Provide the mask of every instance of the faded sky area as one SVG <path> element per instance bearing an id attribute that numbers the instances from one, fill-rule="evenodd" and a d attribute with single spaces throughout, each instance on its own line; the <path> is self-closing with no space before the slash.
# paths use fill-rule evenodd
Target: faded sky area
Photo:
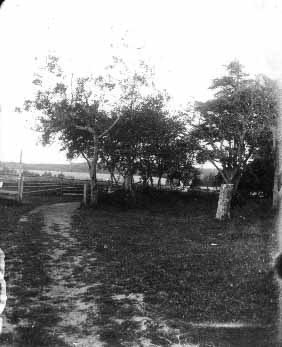
<path id="1" fill-rule="evenodd" d="M 129 61 L 141 58 L 155 67 L 157 86 L 166 89 L 173 99 L 173 106 L 183 107 L 190 99 L 203 100 L 211 95 L 208 89 L 212 79 L 223 73 L 223 66 L 235 58 L 239 59 L 250 74 L 264 73 L 275 78 L 282 76 L 282 2 L 278 0 L 148 0 L 110 0 L 106 1 L 86 0 L 79 1 L 65 0 L 56 1 L 30 0 L 6 0 L 1 7 L 0 12 L 1 53 L 0 58 L 0 161 L 18 161 L 20 150 L 24 151 L 23 162 L 66 162 L 65 155 L 59 152 L 56 145 L 43 148 L 38 142 L 38 134 L 31 130 L 35 115 L 14 113 L 15 106 L 21 106 L 25 98 L 31 95 L 33 75 L 49 53 L 60 56 L 63 69 L 76 74 L 99 73 L 105 64 L 113 54 L 125 55 Z M 118 47 L 123 36 L 129 47 L 125 48 Z"/>

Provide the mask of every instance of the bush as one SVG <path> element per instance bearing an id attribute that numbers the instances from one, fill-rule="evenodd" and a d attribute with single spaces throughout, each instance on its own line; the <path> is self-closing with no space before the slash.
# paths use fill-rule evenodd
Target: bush
<path id="1" fill-rule="evenodd" d="M 242 176 L 238 187 L 238 191 L 245 196 L 252 196 L 254 192 L 256 196 L 262 196 L 267 198 L 272 196 L 273 183 L 274 171 L 274 164 L 272 158 L 266 159 L 257 158 L 252 162 L 248 165 L 246 170 Z"/>

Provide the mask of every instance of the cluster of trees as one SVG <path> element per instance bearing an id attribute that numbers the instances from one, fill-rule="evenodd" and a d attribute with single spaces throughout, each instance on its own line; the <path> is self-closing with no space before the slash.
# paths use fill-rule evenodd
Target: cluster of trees
<path id="1" fill-rule="evenodd" d="M 194 174 L 195 152 L 196 144 L 195 139 L 188 136 L 185 122 L 177 116 L 171 117 L 165 107 L 166 103 L 165 95 L 159 94 L 158 95 L 144 97 L 134 109 L 126 108 L 122 110 L 122 116 L 117 124 L 104 139 L 101 148 L 100 154 L 101 160 L 113 177 L 115 171 L 124 177 L 125 189 L 134 194 L 133 184 L 133 177 L 137 172 L 141 177 L 143 186 L 153 183 L 153 177 L 157 177 L 159 186 L 164 175 L 169 179 L 176 178 L 184 182 L 189 182 Z"/>
<path id="2" fill-rule="evenodd" d="M 188 135 L 186 122 L 178 115 L 171 117 L 166 107 L 168 98 L 165 92 L 160 92 L 154 87 L 152 70 L 142 62 L 136 71 L 130 72 L 121 59 L 114 58 L 113 63 L 107 70 L 107 74 L 103 76 L 80 78 L 70 80 L 64 75 L 56 57 L 50 57 L 45 70 L 47 77 L 38 73 L 33 83 L 38 87 L 33 99 L 25 101 L 25 111 L 38 111 L 38 129 L 41 133 L 43 143 L 47 144 L 54 140 L 59 140 L 69 159 L 81 156 L 85 159 L 89 167 L 91 187 L 91 204 L 95 206 L 98 202 L 97 165 L 107 168 L 114 181 L 116 172 L 124 177 L 124 188 L 134 197 L 133 180 L 133 174 L 140 173 L 144 185 L 152 182 L 154 176 L 158 177 L 159 184 L 165 173 L 170 179 L 177 177 L 187 181 L 192 175 L 195 156 L 195 139 Z"/>
<path id="3" fill-rule="evenodd" d="M 38 88 L 33 99 L 25 102 L 25 109 L 39 111 L 38 129 L 42 135 L 43 143 L 48 143 L 54 139 L 59 140 L 70 159 L 81 155 L 88 163 L 91 181 L 91 203 L 95 206 L 98 202 L 98 193 L 96 173 L 98 163 L 108 169 L 114 181 L 116 172 L 124 177 L 125 189 L 134 196 L 133 175 L 139 173 L 142 178 L 142 184 L 147 186 L 156 176 L 160 185 L 161 178 L 165 175 L 169 178 L 179 178 L 185 183 L 189 182 L 195 173 L 194 163 L 210 162 L 217 170 L 223 182 L 230 185 L 233 194 L 237 191 L 242 176 L 248 172 L 259 163 L 263 165 L 267 160 L 273 163 L 276 186 L 274 204 L 277 199 L 279 170 L 277 166 L 278 137 L 277 132 L 277 98 L 275 82 L 262 75 L 252 80 L 245 74 L 241 65 L 235 61 L 226 66 L 226 75 L 213 81 L 211 88 L 215 91 L 214 98 L 205 102 L 197 102 L 192 110 L 171 115 L 167 107 L 168 98 L 166 93 L 157 91 L 154 85 L 152 70 L 142 62 L 137 70 L 130 71 L 121 59 L 114 58 L 113 62 L 103 76 L 69 79 L 64 75 L 56 57 L 50 57 L 45 71 L 53 78 L 44 79 L 43 74 L 38 74 L 33 82 Z"/>

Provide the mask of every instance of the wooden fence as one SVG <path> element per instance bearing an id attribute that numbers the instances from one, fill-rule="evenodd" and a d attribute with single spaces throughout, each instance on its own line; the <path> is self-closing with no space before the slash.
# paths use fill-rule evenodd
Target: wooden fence
<path id="1" fill-rule="evenodd" d="M 6 199 L 12 200 L 16 200 L 20 201 L 21 199 L 22 185 L 22 181 L 18 175 L 12 174 L 1 174 L 0 177 L 0 197 Z"/>
<path id="2" fill-rule="evenodd" d="M 0 174 L 0 198 L 21 201 L 26 198 L 30 197 L 50 194 L 54 194 L 59 197 L 69 197 L 71 198 L 80 199 L 85 202 L 87 201 L 90 194 L 89 181 L 69 178 L 63 178 L 35 176 L 17 176 L 13 174 L 6 174 L 4 175 Z M 98 181 L 98 187 L 99 191 L 108 191 L 113 188 L 107 181 Z"/>

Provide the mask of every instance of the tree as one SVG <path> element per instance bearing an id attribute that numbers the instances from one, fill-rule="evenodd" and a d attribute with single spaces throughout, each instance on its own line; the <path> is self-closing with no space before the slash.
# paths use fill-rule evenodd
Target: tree
<path id="1" fill-rule="evenodd" d="M 263 193 L 263 197 L 267 197 L 267 198 L 271 197 L 273 189 L 274 169 L 274 162 L 272 156 L 268 157 L 260 158 L 255 158 L 252 162 L 248 164 L 246 169 L 241 178 L 238 188 L 238 192 L 245 197 L 249 197 L 251 193 L 256 193 L 256 195 Z"/>
<path id="2" fill-rule="evenodd" d="M 86 160 L 89 168 L 91 192 L 91 205 L 97 205 L 98 201 L 97 170 L 98 157 L 99 147 L 101 140 L 116 123 L 118 119 L 117 117 L 112 119 L 105 111 L 100 109 L 100 101 L 92 97 L 91 92 L 87 91 L 86 83 L 90 81 L 87 79 L 79 79 L 70 99 L 67 94 L 67 86 L 63 84 L 58 84 L 51 90 L 39 91 L 32 103 L 28 103 L 27 109 L 30 109 L 31 105 L 37 110 L 44 114 L 39 117 L 38 129 L 42 134 L 43 143 L 47 144 L 55 138 L 61 142 L 62 148 L 67 151 L 67 157 L 70 158 L 81 156 Z"/>
<path id="3" fill-rule="evenodd" d="M 97 205 L 98 201 L 97 167 L 101 145 L 103 140 L 117 123 L 120 117 L 120 109 L 126 105 L 133 105 L 139 94 L 139 89 L 147 84 L 146 78 L 147 66 L 141 64 L 145 71 L 133 72 L 130 76 L 125 64 L 121 59 L 115 58 L 113 64 L 106 69 L 105 76 L 75 78 L 68 79 L 63 73 L 57 57 L 50 56 L 47 64 L 48 78 L 44 78 L 39 73 L 33 82 L 38 88 L 34 99 L 25 101 L 25 109 L 40 111 L 38 130 L 42 133 L 42 140 L 45 145 L 55 139 L 60 141 L 63 150 L 67 151 L 68 159 L 81 156 L 87 161 L 90 175 L 91 195 L 91 205 Z"/>
<path id="4" fill-rule="evenodd" d="M 156 156 L 156 148 L 153 146 L 156 144 L 157 138 L 161 139 L 160 134 L 163 133 L 165 118 L 164 106 L 165 102 L 164 96 L 157 92 L 157 94 L 139 98 L 138 102 L 133 105 L 131 104 L 125 107 L 121 110 L 122 116 L 118 125 L 110 132 L 109 137 L 105 140 L 102 152 L 105 165 L 112 170 L 118 171 L 124 178 L 124 188 L 134 196 L 133 183 L 133 174 L 140 173 L 144 182 L 152 178 Z"/>
<path id="5" fill-rule="evenodd" d="M 139 147 L 139 162 L 138 171 L 142 178 L 144 186 L 150 183 L 153 185 L 153 176 L 158 177 L 158 185 L 160 188 L 161 178 L 166 174 L 176 172 L 184 171 L 184 166 L 188 163 L 187 158 L 187 140 L 185 123 L 177 116 L 171 116 L 166 108 L 167 99 L 166 95 L 158 94 L 158 95 L 145 99 L 140 111 Z"/>
<path id="6" fill-rule="evenodd" d="M 180 183 L 181 182 L 188 187 L 198 171 L 194 168 L 194 164 L 196 160 L 196 155 L 198 147 L 198 144 L 193 137 L 186 133 L 185 135 L 180 138 L 179 137 L 175 139 L 169 145 L 169 155 L 168 159 L 166 163 L 167 171 L 166 170 L 168 181 L 172 184 L 174 178 Z"/>
<path id="7" fill-rule="evenodd" d="M 235 61 L 227 65 L 227 75 L 214 80 L 211 89 L 216 91 L 214 99 L 203 102 L 199 102 L 195 105 L 198 117 L 198 124 L 194 125 L 194 134 L 201 142 L 201 150 L 197 159 L 201 162 L 210 161 L 221 175 L 224 183 L 235 193 L 237 189 L 242 175 L 249 161 L 252 160 L 259 149 L 262 139 L 269 137 L 271 138 L 271 133 L 269 128 L 266 124 L 266 118 L 270 116 L 273 100 L 269 98 L 269 95 L 259 79 L 248 79 L 239 62 Z M 229 198 L 225 200 L 226 206 L 230 205 L 230 200 L 233 194 L 228 194 Z M 225 218 L 231 213 L 227 207 L 225 215 L 217 217 L 219 218 Z M 219 198 L 219 207 L 222 203 Z"/>
<path id="8" fill-rule="evenodd" d="M 124 178 L 129 177 L 129 179 L 124 187 L 134 195 L 133 183 L 132 176 L 138 173 L 141 177 L 144 187 L 149 184 L 153 185 L 153 176 L 158 177 L 158 186 L 160 186 L 161 178 L 166 174 L 171 176 L 176 176 L 184 180 L 191 176 L 192 165 L 195 158 L 195 153 L 191 140 L 187 135 L 187 131 L 184 122 L 177 117 L 171 117 L 166 109 L 166 105 L 167 97 L 161 93 L 148 96 L 140 100 L 139 104 L 135 105 L 134 109 L 125 108 L 120 121 L 115 128 L 111 130 L 109 136 L 105 140 L 102 152 L 105 165 L 113 171 L 119 172 Z"/>

